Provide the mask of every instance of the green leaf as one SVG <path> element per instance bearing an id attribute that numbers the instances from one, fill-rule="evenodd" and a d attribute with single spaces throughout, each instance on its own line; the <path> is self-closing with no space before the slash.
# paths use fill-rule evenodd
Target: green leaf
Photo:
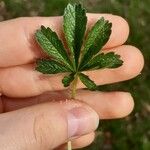
<path id="1" fill-rule="evenodd" d="M 83 42 L 83 40 L 86 28 L 87 20 L 86 14 L 86 10 L 83 8 L 82 8 L 81 4 L 68 4 L 65 10 L 64 15 L 64 29 L 65 35 L 67 42 L 69 48 L 71 52 L 71 58 L 77 69 L 80 53 Z"/>
<path id="2" fill-rule="evenodd" d="M 115 68 L 120 67 L 123 63 L 124 62 L 120 59 L 120 55 L 114 53 L 114 52 L 110 52 L 105 54 L 103 53 L 102 53 L 96 56 L 86 65 L 85 66 L 82 71 L 85 70 L 83 71 L 88 70 L 94 70 L 104 68 Z"/>
<path id="3" fill-rule="evenodd" d="M 80 79 L 85 86 L 90 90 L 96 90 L 97 89 L 97 85 L 93 82 L 95 81 L 92 81 L 89 77 L 82 73 L 80 73 L 79 76 Z"/>
<path id="4" fill-rule="evenodd" d="M 44 74 L 54 74 L 66 72 L 70 72 L 71 70 L 65 66 L 64 66 L 61 64 L 53 60 L 43 59 L 39 59 L 39 61 L 38 59 L 36 63 L 37 65 L 35 69 L 40 72 Z"/>
<path id="5" fill-rule="evenodd" d="M 68 87 L 74 79 L 74 74 L 72 72 L 70 75 L 66 76 L 63 78 L 62 82 L 64 86 L 64 87 Z"/>
<path id="6" fill-rule="evenodd" d="M 85 43 L 85 47 L 84 47 L 81 61 L 80 68 L 81 68 L 89 62 L 93 57 L 93 56 L 97 54 L 107 42 L 109 39 L 111 32 L 112 23 L 108 23 L 110 22 L 106 20 L 102 17 L 101 19 L 97 21 L 97 22 L 92 28 L 88 35 Z"/>
<path id="7" fill-rule="evenodd" d="M 61 63 L 62 63 L 68 67 L 72 70 L 72 64 L 67 54 L 67 52 L 66 52 L 62 43 L 55 32 L 53 32 L 50 28 L 46 28 L 43 26 L 42 25 L 40 30 L 37 30 L 36 35 L 35 33 L 36 39 L 37 41 L 42 48 L 45 53 L 46 53 L 58 62 Z"/>
<path id="8" fill-rule="evenodd" d="M 87 22 L 86 11 L 80 4 L 68 4 L 65 10 L 64 15 L 64 20 L 63 24 L 66 41 L 68 45 L 69 51 L 69 55 L 64 47 L 62 43 L 55 32 L 53 32 L 50 28 L 46 28 L 43 26 L 37 31 L 35 35 L 37 41 L 45 53 L 47 53 L 52 59 L 39 59 L 37 62 L 36 70 L 44 74 L 48 74 L 67 73 L 68 75 L 63 78 L 62 81 L 64 87 L 72 86 L 72 97 L 75 97 L 76 90 L 77 84 L 78 77 L 84 85 L 90 90 L 97 90 L 96 84 L 86 75 L 82 73 L 82 71 L 93 70 L 104 68 L 115 68 L 121 66 L 123 62 L 120 58 L 120 56 L 112 52 L 105 54 L 104 53 L 98 54 L 99 52 L 109 39 L 111 31 L 112 24 L 103 18 L 97 21 L 95 25 L 93 26 L 86 39 L 82 48 Z"/>

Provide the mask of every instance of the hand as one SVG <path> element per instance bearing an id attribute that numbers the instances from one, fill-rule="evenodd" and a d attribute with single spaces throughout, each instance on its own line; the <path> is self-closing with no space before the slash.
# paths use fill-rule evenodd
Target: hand
<path id="1" fill-rule="evenodd" d="M 35 17 L 33 18 L 22 18 L 6 21 L 0 23 L 0 93 L 2 94 L 0 104 L 0 109 L 1 113 L 0 118 L 0 144 L 1 150 L 15 150 L 25 149 L 32 150 L 45 150 L 57 148 L 59 145 L 63 149 L 67 141 L 71 139 L 74 148 L 81 148 L 91 143 L 94 138 L 94 130 L 97 128 L 99 119 L 111 119 L 124 117 L 132 111 L 134 104 L 133 100 L 130 94 L 125 92 L 91 92 L 82 90 L 83 86 L 80 82 L 78 88 L 78 93 L 76 99 L 81 101 L 66 101 L 69 96 L 68 92 L 61 83 L 61 80 L 64 75 L 45 76 L 34 70 L 35 65 L 34 63 L 37 58 L 44 57 L 44 55 L 35 41 L 34 36 L 35 31 L 41 26 L 39 25 L 49 26 L 59 34 L 60 38 L 64 39 L 62 32 L 62 17 L 53 17 L 49 18 L 43 17 Z M 114 69 L 109 69 L 87 72 L 88 75 L 98 84 L 107 84 L 127 80 L 137 76 L 142 70 L 144 62 L 143 57 L 138 49 L 132 46 L 127 45 L 123 45 L 127 40 L 129 32 L 129 28 L 127 23 L 122 17 L 106 14 L 88 14 L 88 26 L 89 28 L 102 16 L 111 21 L 113 25 L 110 39 L 103 49 L 104 52 L 114 51 L 122 57 L 124 64 L 120 68 Z"/>

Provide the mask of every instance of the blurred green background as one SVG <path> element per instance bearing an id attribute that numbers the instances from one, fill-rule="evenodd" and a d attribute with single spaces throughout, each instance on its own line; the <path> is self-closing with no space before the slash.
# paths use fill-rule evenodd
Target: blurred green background
<path id="1" fill-rule="evenodd" d="M 150 41 L 150 0 L 82 0 L 82 2 L 89 12 L 106 13 L 112 13 L 124 17 L 129 22 L 131 30 L 129 38 L 127 44 L 132 44 L 139 48 L 142 52 L 145 58 L 145 66 L 143 72 L 139 76 L 132 80 L 120 83 L 104 86 L 100 86 L 100 90 L 105 91 L 109 91 L 118 90 L 127 91 L 131 92 L 135 100 L 135 108 L 132 114 L 124 119 L 114 120 L 101 121 L 100 126 L 98 131 L 98 135 L 95 141 L 92 145 L 84 149 L 89 150 L 150 150 L 150 118 L 149 120 L 150 112 L 150 51 L 149 47 Z M 62 15 L 64 8 L 68 2 L 68 0 L 0 0 L 0 21 L 18 17 L 23 16 L 35 16 L 39 15 L 41 16 Z"/>

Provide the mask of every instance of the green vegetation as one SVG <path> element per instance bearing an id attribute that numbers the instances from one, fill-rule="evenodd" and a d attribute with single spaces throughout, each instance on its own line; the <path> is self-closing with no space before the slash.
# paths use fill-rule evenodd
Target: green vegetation
<path id="1" fill-rule="evenodd" d="M 48 27 L 41 26 L 41 28 L 36 31 L 35 36 L 36 40 L 40 46 L 47 55 L 51 57 L 51 59 L 41 59 L 37 60 L 36 70 L 44 74 L 52 74 L 63 73 L 65 72 L 70 74 L 65 76 L 62 81 L 65 87 L 71 86 L 72 94 L 71 98 L 75 98 L 76 92 L 77 81 L 80 79 L 83 84 L 90 90 L 97 90 L 97 85 L 89 77 L 82 73 L 84 71 L 101 69 L 110 68 L 116 68 L 121 66 L 123 62 L 120 58 L 121 57 L 113 52 L 97 54 L 108 41 L 111 34 L 112 23 L 104 19 L 104 17 L 98 20 L 89 32 L 86 39 L 85 34 L 87 24 L 87 20 L 86 11 L 81 4 L 70 4 L 70 3 L 66 6 L 63 17 L 63 21 L 64 33 L 69 50 L 71 56 L 69 56 L 57 34 Z M 81 53 L 82 46 L 83 49 Z M 83 41 L 85 41 L 84 43 L 83 45 Z"/>
<path id="2" fill-rule="evenodd" d="M 100 86 L 99 89 L 105 91 L 120 90 L 127 91 L 131 92 L 135 100 L 135 108 L 133 113 L 129 116 L 124 119 L 114 120 L 101 121 L 98 137 L 92 145 L 84 149 L 95 150 L 150 150 L 150 132 L 149 128 L 150 124 L 149 118 L 150 108 L 150 52 L 149 48 L 150 32 L 149 26 L 150 22 L 149 15 L 150 17 L 150 10 L 149 8 L 150 4 L 149 0 L 112 0 L 82 0 L 89 12 L 106 13 L 112 13 L 124 17 L 129 22 L 131 30 L 129 39 L 127 43 L 134 45 L 140 49 L 144 55 L 145 59 L 145 65 L 144 69 L 141 74 L 136 78 L 132 80 L 116 84 L 105 86 Z M 62 15 L 63 11 L 65 7 L 68 2 L 67 0 L 27 0 L 1 0 L 0 5 L 0 19 L 4 20 L 21 16 L 26 16 L 47 15 L 45 16 L 54 15 Z"/>

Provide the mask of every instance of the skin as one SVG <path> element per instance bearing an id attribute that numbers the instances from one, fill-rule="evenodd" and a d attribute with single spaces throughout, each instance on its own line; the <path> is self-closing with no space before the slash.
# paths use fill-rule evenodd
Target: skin
<path id="1" fill-rule="evenodd" d="M 41 149 L 54 149 L 60 147 L 57 149 L 63 149 L 67 146 L 65 144 L 69 139 L 67 138 L 66 121 L 63 120 L 66 116 L 66 109 L 70 108 L 74 105 L 85 108 L 90 107 L 91 111 L 96 111 L 100 119 L 113 119 L 125 117 L 133 111 L 134 104 L 132 96 L 126 92 L 94 92 L 81 90 L 84 88 L 83 83 L 78 83 L 78 93 L 75 101 L 70 101 L 66 103 L 66 99 L 69 99 L 69 93 L 62 85 L 61 81 L 64 74 L 60 74 L 52 76 L 46 76 L 34 70 L 35 64 L 35 60 L 38 58 L 45 57 L 40 48 L 34 40 L 34 33 L 41 25 L 48 26 L 57 32 L 61 39 L 65 40 L 62 31 L 62 17 L 33 17 L 31 18 L 19 18 L 2 22 L 0 24 L 0 91 L 1 95 L 0 100 L 0 131 L 3 135 L 0 134 L 0 145 L 2 145 L 2 150 L 9 149 Z M 114 51 L 119 54 L 124 62 L 122 66 L 116 69 L 109 69 L 86 72 L 86 74 L 98 84 L 108 84 L 128 80 L 140 74 L 144 64 L 143 57 L 141 53 L 136 47 L 124 44 L 129 36 L 129 27 L 126 21 L 122 18 L 118 16 L 107 14 L 88 14 L 88 29 L 102 16 L 113 24 L 111 37 L 103 49 L 104 52 Z M 72 139 L 73 148 L 79 148 L 87 146 L 93 141 L 95 136 L 94 131 L 96 129 L 91 127 L 88 131 L 75 138 Z M 59 133 L 56 129 L 60 129 Z M 31 140 L 35 138 L 35 142 Z M 46 130 L 39 130 L 41 128 Z"/>

